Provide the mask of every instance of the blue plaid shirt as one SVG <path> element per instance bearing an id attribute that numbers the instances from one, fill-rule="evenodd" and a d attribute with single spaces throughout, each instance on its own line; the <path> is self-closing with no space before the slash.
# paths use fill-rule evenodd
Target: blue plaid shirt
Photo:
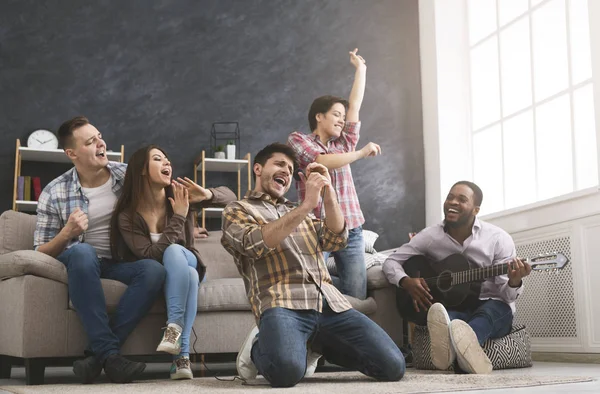
<path id="1" fill-rule="evenodd" d="M 81 187 L 75 167 L 69 170 L 48 184 L 42 192 L 38 200 L 36 229 L 34 235 L 34 249 L 52 240 L 61 230 L 66 224 L 71 213 L 78 207 L 88 215 L 88 200 L 83 193 Z M 107 166 L 111 174 L 112 186 L 112 191 L 119 196 L 124 180 L 127 164 L 116 162 L 110 162 Z M 79 243 L 84 242 L 85 233 L 76 238 L 70 240 L 66 248 L 68 248 Z"/>

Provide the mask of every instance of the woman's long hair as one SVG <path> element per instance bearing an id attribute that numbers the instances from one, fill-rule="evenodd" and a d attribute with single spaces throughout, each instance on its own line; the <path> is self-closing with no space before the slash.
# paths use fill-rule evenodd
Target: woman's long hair
<path id="1" fill-rule="evenodd" d="M 110 227 L 110 239 L 111 253 L 114 260 L 118 261 L 123 258 L 122 249 L 125 245 L 119 227 L 119 215 L 124 212 L 131 218 L 132 232 L 136 214 L 144 198 L 152 198 L 152 195 L 144 195 L 145 187 L 150 185 L 149 170 L 149 154 L 152 149 L 157 149 L 167 156 L 164 150 L 156 145 L 149 145 L 139 149 L 133 153 L 129 160 L 120 196 L 117 201 L 111 218 Z"/>

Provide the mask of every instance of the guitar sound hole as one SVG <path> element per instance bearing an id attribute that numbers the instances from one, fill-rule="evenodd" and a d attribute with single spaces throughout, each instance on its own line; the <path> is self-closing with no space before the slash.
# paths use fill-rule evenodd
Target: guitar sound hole
<path id="1" fill-rule="evenodd" d="M 450 271 L 444 271 L 438 276 L 437 285 L 438 288 L 441 292 L 445 292 L 449 291 L 452 287 L 452 272 Z"/>

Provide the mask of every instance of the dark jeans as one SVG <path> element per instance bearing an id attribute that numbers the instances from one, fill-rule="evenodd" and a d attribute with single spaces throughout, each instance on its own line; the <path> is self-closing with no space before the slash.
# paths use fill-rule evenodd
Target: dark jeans
<path id="1" fill-rule="evenodd" d="M 380 381 L 399 381 L 405 373 L 405 361 L 401 352 L 384 330 L 363 314 L 353 309 L 340 313 L 335 313 L 325 305 L 322 313 L 312 310 L 293 310 L 277 307 L 266 310 L 260 318 L 258 339 L 251 351 L 252 359 L 258 370 L 274 387 L 290 387 L 298 383 L 304 375 L 307 367 L 307 343 L 312 344 L 312 349 L 323 355 L 329 362 L 361 372 Z"/>
<path id="2" fill-rule="evenodd" d="M 323 252 L 325 262 L 330 254 L 334 257 L 337 271 L 337 275 L 332 277 L 332 281 L 335 287 L 342 293 L 363 300 L 367 297 L 367 276 L 365 264 L 365 246 L 362 227 L 359 227 L 349 230 L 349 234 L 347 246 L 343 249 L 336 252 Z"/>
<path id="3" fill-rule="evenodd" d="M 477 336 L 479 344 L 483 346 L 486 340 L 490 338 L 499 338 L 508 334 L 512 328 L 513 314 L 509 305 L 501 301 L 488 299 L 490 300 L 478 300 L 471 306 L 462 310 L 456 310 L 448 309 L 448 314 L 451 320 L 458 319 L 465 321 L 469 324 Z"/>
<path id="4" fill-rule="evenodd" d="M 81 321 L 88 338 L 90 349 L 101 364 L 109 355 L 118 353 L 121 346 L 140 320 L 148 311 L 161 292 L 165 278 L 165 268 L 155 260 L 147 259 L 129 263 L 118 263 L 105 259 L 100 259 L 91 245 L 82 243 L 69 248 L 56 258 L 67 267 L 69 296 Z M 104 293 L 101 285 L 100 278 L 110 279 L 119 281 L 127 285 L 127 289 L 121 298 L 114 314 L 109 322 Z"/>
<path id="5" fill-rule="evenodd" d="M 479 344 L 483 345 L 488 338 L 499 338 L 508 334 L 512 328 L 513 314 L 509 305 L 501 301 L 488 299 L 489 300 L 480 300 L 469 297 L 461 306 L 458 310 L 448 306 L 447 310 L 450 320 L 458 319 L 464 321 L 469 324 L 477 336 Z M 406 319 L 418 325 L 423 326 L 427 324 L 427 310 L 417 314 L 418 318 Z"/>

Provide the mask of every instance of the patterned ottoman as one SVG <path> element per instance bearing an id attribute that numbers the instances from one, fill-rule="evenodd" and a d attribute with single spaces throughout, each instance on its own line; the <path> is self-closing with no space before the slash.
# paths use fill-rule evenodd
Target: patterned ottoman
<path id="1" fill-rule="evenodd" d="M 483 347 L 484 351 L 491 361 L 494 370 L 502 369 L 530 367 L 532 363 L 530 343 L 530 338 L 526 330 L 524 325 L 514 325 L 510 333 L 504 337 L 487 340 Z M 412 342 L 413 366 L 417 369 L 432 370 L 436 369 L 432 363 L 430 353 L 431 345 L 428 331 L 426 326 L 415 326 L 414 335 Z M 453 369 L 452 365 L 449 370 Z"/>

